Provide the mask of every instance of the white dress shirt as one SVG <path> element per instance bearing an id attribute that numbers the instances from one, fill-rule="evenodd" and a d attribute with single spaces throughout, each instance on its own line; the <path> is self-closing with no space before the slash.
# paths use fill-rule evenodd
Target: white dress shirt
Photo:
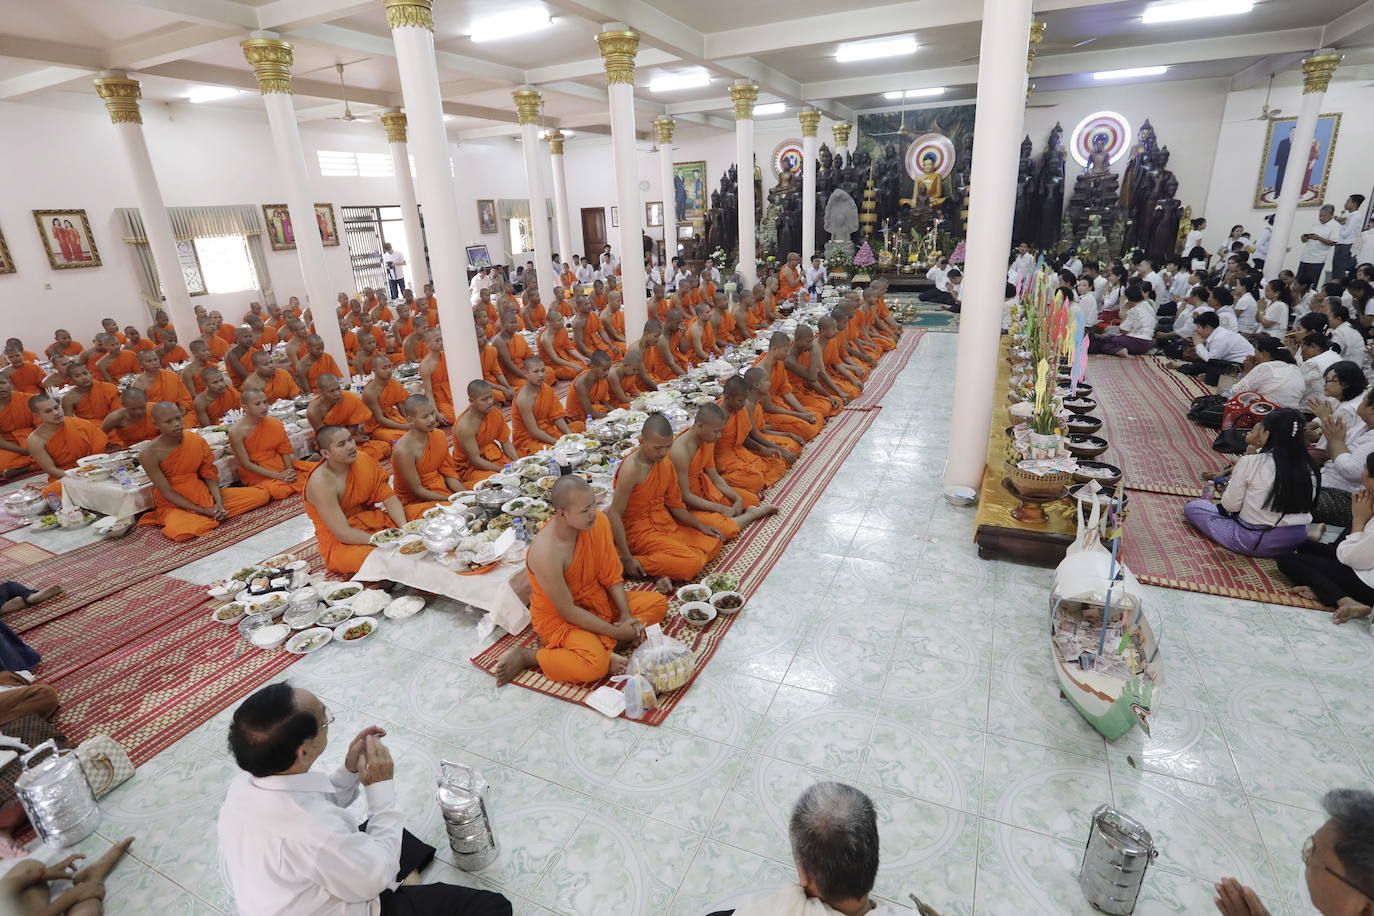
<path id="1" fill-rule="evenodd" d="M 586 284 L 590 284 L 597 278 L 598 274 L 595 268 L 589 263 L 585 261 L 578 265 L 575 271 L 575 275 L 579 283 Z"/>
<path id="2" fill-rule="evenodd" d="M 933 287 L 938 290 L 942 289 L 942 284 L 946 276 L 948 271 L 937 266 L 931 266 L 926 273 L 926 279 L 933 284 Z"/>
<path id="3" fill-rule="evenodd" d="M 808 289 L 824 286 L 828 281 L 828 271 L 824 264 L 819 267 L 812 267 L 808 266 L 805 271 L 805 284 Z"/>
<path id="4" fill-rule="evenodd" d="M 1189 275 L 1187 271 L 1179 271 L 1173 278 L 1170 287 L 1171 296 L 1173 301 L 1182 301 L 1191 293 L 1192 285 L 1189 280 Z"/>
<path id="5" fill-rule="evenodd" d="M 669 293 L 677 290 L 682 281 L 686 279 L 688 275 L 686 270 L 678 269 L 670 275 L 666 289 Z"/>
<path id="6" fill-rule="evenodd" d="M 384 252 L 382 257 L 388 279 L 404 280 L 402 267 L 407 263 L 403 254 L 393 248 L 391 251 Z"/>
<path id="7" fill-rule="evenodd" d="M 1340 346 L 1340 359 L 1354 362 L 1363 369 L 1368 362 L 1364 339 L 1354 327 L 1347 321 L 1334 328 L 1330 329 L 1331 340 Z"/>
<path id="8" fill-rule="evenodd" d="M 1017 256 L 1013 262 L 1010 272 L 1011 278 L 1010 282 L 1017 283 L 1019 278 L 1023 279 L 1028 276 L 1034 270 L 1035 258 L 1028 252 Z"/>
<path id="9" fill-rule="evenodd" d="M 1234 305 L 1228 305 L 1216 310 L 1219 319 L 1221 328 L 1232 331 L 1239 331 L 1238 322 L 1235 310 Z"/>
<path id="10" fill-rule="evenodd" d="M 1303 317 L 1311 312 L 1310 306 L 1315 296 L 1315 292 L 1310 290 L 1294 305 L 1292 317 L 1294 324 Z"/>
<path id="11" fill-rule="evenodd" d="M 1233 307 L 1236 318 L 1237 328 L 1241 333 L 1253 333 L 1258 329 L 1257 314 L 1257 303 L 1253 294 L 1246 292 L 1235 302 Z"/>
<path id="12" fill-rule="evenodd" d="M 1263 315 L 1264 319 L 1273 323 L 1272 325 L 1267 327 L 1263 326 L 1259 328 L 1260 333 L 1281 338 L 1288 328 L 1289 308 L 1283 300 L 1275 300 L 1266 304 Z"/>
<path id="13" fill-rule="evenodd" d="M 1173 333 L 1182 338 L 1191 338 L 1195 330 L 1194 317 L 1204 311 L 1213 311 L 1210 306 L 1205 304 L 1195 307 L 1185 301 L 1181 302 L 1173 324 Z"/>
<path id="14" fill-rule="evenodd" d="M 1083 261 L 1076 257 L 1065 262 L 1064 269 L 1070 271 L 1076 279 L 1081 276 L 1083 271 Z"/>
<path id="15" fill-rule="evenodd" d="M 1150 303 L 1148 301 L 1138 303 L 1129 309 L 1119 326 L 1120 333 L 1137 339 L 1149 340 L 1153 339 L 1157 321 L 1156 311 Z"/>
<path id="16" fill-rule="evenodd" d="M 1326 350 L 1309 359 L 1303 359 L 1300 352 L 1297 357 L 1299 367 L 1303 373 L 1306 383 L 1303 401 L 1304 405 L 1310 400 L 1324 397 L 1324 377 L 1327 369 L 1333 364 L 1341 360 L 1341 356 L 1333 350 Z"/>
<path id="17" fill-rule="evenodd" d="M 1118 309 L 1120 304 L 1121 289 L 1120 285 L 1104 291 L 1100 297 L 1101 305 L 1100 311 L 1113 311 Z"/>
<path id="18" fill-rule="evenodd" d="M 1093 289 L 1098 299 L 1099 303 L 1103 301 L 1103 295 L 1108 285 L 1108 279 L 1100 274 L 1093 280 Z"/>
<path id="19" fill-rule="evenodd" d="M 1231 476 L 1220 501 L 1223 508 L 1237 516 L 1242 522 L 1257 526 L 1281 526 L 1308 525 L 1311 521 L 1311 513 L 1298 513 L 1282 514 L 1265 507 L 1273 489 L 1276 476 L 1276 464 L 1272 453 L 1261 453 L 1240 456 L 1232 470 Z M 1288 365 L 1272 362 L 1261 365 Z"/>
<path id="20" fill-rule="evenodd" d="M 1240 363 L 1254 353 L 1254 347 L 1238 333 L 1223 327 L 1214 328 L 1205 340 L 1195 346 L 1199 358 L 1204 361 L 1211 360 Z"/>
<path id="21" fill-rule="evenodd" d="M 1306 242 L 1302 251 L 1300 261 L 1304 263 L 1325 263 L 1331 251 L 1331 247 L 1315 239 Z M 1332 219 L 1323 224 L 1320 220 L 1314 223 L 1307 234 L 1334 241 L 1339 237 L 1340 224 Z"/>
<path id="22" fill-rule="evenodd" d="M 1374 430 L 1357 421 L 1357 425 L 1347 428 L 1346 437 L 1347 452 L 1324 463 L 1321 470 L 1321 486 L 1353 493 L 1363 488 L 1361 475 L 1369 454 L 1374 451 Z"/>
<path id="23" fill-rule="evenodd" d="M 1194 248 L 1202 246 L 1203 231 L 1198 229 L 1191 229 L 1188 233 L 1181 253 L 1187 258 Z"/>
<path id="24" fill-rule="evenodd" d="M 1338 236 L 1338 244 L 1347 245 L 1352 245 L 1362 230 L 1363 220 L 1359 217 L 1359 210 L 1352 212 L 1344 212 L 1345 221 L 1341 226 Z"/>
<path id="25" fill-rule="evenodd" d="M 485 276 L 479 271 L 470 282 L 470 305 L 476 305 L 479 299 L 480 290 L 484 288 L 491 288 L 492 279 L 489 275 Z"/>
<path id="26" fill-rule="evenodd" d="M 1266 260 L 1272 236 L 1272 226 L 1266 225 L 1262 230 L 1254 246 L 1253 256 L 1258 259 L 1262 260 Z"/>
<path id="27" fill-rule="evenodd" d="M 1367 585 L 1374 586 L 1374 539 L 1369 528 L 1374 525 L 1373 518 L 1364 531 L 1352 532 L 1337 545 L 1336 556 L 1339 561 L 1351 569 Z"/>
<path id="28" fill-rule="evenodd" d="M 1302 408 L 1306 391 L 1306 379 L 1301 369 L 1295 364 L 1274 359 L 1257 364 L 1233 385 L 1231 395 L 1253 391 L 1280 408 Z"/>
<path id="29" fill-rule="evenodd" d="M 404 818 L 396 805 L 394 781 L 378 781 L 365 788 L 370 816 L 366 833 L 359 831 L 357 817 L 346 808 L 359 796 L 359 779 L 342 766 L 331 775 L 315 772 L 259 778 L 241 772 L 234 778 L 220 811 L 217 830 L 221 857 L 241 916 L 375 916 L 380 913 L 379 894 L 396 886 Z"/>

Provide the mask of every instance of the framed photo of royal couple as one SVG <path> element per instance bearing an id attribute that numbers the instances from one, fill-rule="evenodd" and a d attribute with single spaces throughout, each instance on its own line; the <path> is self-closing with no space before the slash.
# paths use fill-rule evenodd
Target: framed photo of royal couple
<path id="1" fill-rule="evenodd" d="M 295 250 L 296 246 L 295 234 L 287 204 L 277 204 L 261 205 L 270 245 L 273 251 Z M 340 243 L 333 205 L 328 203 L 315 203 L 314 207 L 317 226 L 324 247 L 339 247 Z"/>
<path id="2" fill-rule="evenodd" d="M 1300 171 L 1302 175 L 1298 207 L 1319 207 L 1324 200 L 1342 115 L 1335 113 L 1319 115 L 1313 140 L 1305 151 L 1293 149 L 1292 136 L 1298 119 L 1291 117 L 1281 117 L 1269 121 L 1253 206 L 1257 209 L 1275 209 L 1283 182 L 1290 169 Z"/>
<path id="3" fill-rule="evenodd" d="M 101 266 L 101 259 L 93 239 L 85 209 L 72 210 L 36 210 L 32 211 L 52 269 L 69 269 Z"/>

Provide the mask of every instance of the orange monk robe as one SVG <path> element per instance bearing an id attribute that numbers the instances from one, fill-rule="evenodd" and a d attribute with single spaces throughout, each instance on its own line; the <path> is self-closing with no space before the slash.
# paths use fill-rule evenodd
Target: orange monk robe
<path id="1" fill-rule="evenodd" d="M 227 323 L 222 323 L 215 333 L 216 336 L 222 339 L 232 346 L 235 341 L 237 325 L 231 325 Z"/>
<path id="2" fill-rule="evenodd" d="M 291 399 L 299 396 L 301 392 L 296 381 L 290 373 L 284 369 L 276 369 L 272 379 L 260 388 L 270 402 L 283 399 Z"/>
<path id="3" fill-rule="evenodd" d="M 749 502 L 749 494 L 756 496 L 760 491 L 777 482 L 786 470 L 786 464 L 781 458 L 766 458 L 748 449 L 745 443 L 754 428 L 749 414 L 744 407 L 727 415 L 720 439 L 714 445 L 714 457 L 717 470 L 730 486 Z"/>
<path id="4" fill-rule="evenodd" d="M 138 343 L 131 348 L 131 352 L 136 354 L 144 350 L 150 349 L 154 349 L 158 346 L 154 342 L 146 338 L 141 338 Z"/>
<path id="5" fill-rule="evenodd" d="M 689 321 L 685 322 L 677 333 L 671 338 L 671 347 L 677 355 L 679 364 L 686 368 L 692 367 L 697 361 L 694 347 L 692 343 L 690 331 L 696 319 L 694 318 Z M 703 345 L 705 340 L 703 336 Z"/>
<path id="6" fill-rule="evenodd" d="M 397 336 L 397 339 L 402 341 L 414 331 L 414 315 L 408 314 L 404 321 L 393 323 L 392 328 L 393 333 Z"/>
<path id="7" fill-rule="evenodd" d="M 117 380 L 125 375 L 136 374 L 141 371 L 141 365 L 133 351 L 121 349 L 108 363 L 105 371 L 112 380 Z M 105 353 L 87 360 L 87 367 L 94 375 L 98 372 L 97 367 L 99 362 L 106 357 Z M 97 373 L 97 378 L 101 377 Z"/>
<path id="8" fill-rule="evenodd" d="M 190 357 L 187 351 L 178 344 L 160 357 L 160 363 L 162 368 L 169 368 L 172 364 L 185 362 L 189 361 Z"/>
<path id="9" fill-rule="evenodd" d="M 761 404 L 756 401 L 752 409 L 751 418 L 754 429 L 759 431 L 764 439 L 796 456 L 800 454 L 800 445 L 794 440 L 787 436 L 764 432 L 765 427 L 778 428 L 769 422 L 769 418 L 777 419 L 777 415 L 770 415 L 765 412 Z M 787 462 L 780 458 L 769 458 L 761 459 L 769 463 L 769 467 L 785 473 L 787 466 Z"/>
<path id="10" fill-rule="evenodd" d="M 878 347 L 868 345 L 860 336 L 858 318 L 851 318 L 846 327 L 845 335 L 848 342 L 871 360 L 875 360 L 882 352 Z M 871 367 L 865 366 L 865 373 L 869 372 Z"/>
<path id="11" fill-rule="evenodd" d="M 88 394 L 74 405 L 74 411 L 77 417 L 100 424 L 119 405 L 120 391 L 116 385 L 95 379 Z M 151 396 L 148 403 L 153 403 Z"/>
<path id="12" fill-rule="evenodd" d="M 671 303 L 669 299 L 665 297 L 657 302 L 656 311 L 656 316 L 660 323 L 665 322 L 667 313 L 671 307 Z"/>
<path id="13" fill-rule="evenodd" d="M 185 499 L 198 506 L 207 508 L 214 505 L 213 497 L 205 481 L 219 479 L 213 454 L 205 440 L 193 432 L 184 432 L 182 443 L 162 460 L 160 466 L 170 486 Z M 203 535 L 219 527 L 220 523 L 210 517 L 176 507 L 155 486 L 153 494 L 154 507 L 139 520 L 140 526 L 161 525 L 163 534 L 171 540 L 181 542 Z M 271 500 L 266 490 L 249 486 L 222 488 L 221 498 L 228 517 L 232 518 L 264 505 Z"/>
<path id="14" fill-rule="evenodd" d="M 708 358 L 712 356 L 716 341 L 716 333 L 709 320 L 705 319 L 700 319 L 701 329 L 701 346 L 703 351 L 707 354 Z"/>
<path id="15" fill-rule="evenodd" d="M 553 372 L 558 379 L 566 381 L 574 378 L 578 373 L 577 369 L 567 366 L 554 364 L 543 333 L 541 332 L 538 342 L 540 354 L 546 363 L 549 370 Z M 559 358 L 576 363 L 576 349 L 566 328 L 560 328 L 554 338 L 553 350 Z"/>
<path id="16" fill-rule="evenodd" d="M 542 385 L 531 411 L 538 426 L 542 431 L 556 440 L 562 435 L 556 424 L 557 419 L 566 419 L 564 409 L 559 403 L 552 387 L 546 383 Z M 522 457 L 536 452 L 548 447 L 547 443 L 535 439 L 528 431 L 521 411 L 514 405 L 512 411 L 513 443 L 518 456 Z M 575 422 L 568 420 L 567 425 L 571 431 L 580 432 L 585 427 L 582 421 Z"/>
<path id="17" fill-rule="evenodd" d="M 268 493 L 271 499 L 281 499 L 304 491 L 306 475 L 319 463 L 291 459 L 293 448 L 282 421 L 273 417 L 265 417 L 257 423 L 252 432 L 244 438 L 244 447 L 250 461 L 259 466 L 274 471 L 285 470 L 287 461 L 291 461 L 299 475 L 294 483 L 263 476 L 240 466 L 239 477 L 243 483 L 262 489 Z"/>
<path id="18" fill-rule="evenodd" d="M 179 375 L 169 370 L 158 370 L 157 379 L 145 389 L 149 408 L 161 402 L 175 403 L 185 413 L 189 413 L 194 420 L 193 398 Z"/>
<path id="19" fill-rule="evenodd" d="M 398 409 L 398 405 L 407 399 L 411 394 L 393 377 L 383 389 L 378 398 L 378 402 L 384 415 L 389 419 L 398 422 L 405 422 Z M 385 427 L 371 416 L 364 426 L 364 430 L 371 438 L 393 443 L 406 434 L 407 430 Z"/>
<path id="20" fill-rule="evenodd" d="M 820 433 L 823 424 L 819 415 L 814 423 L 790 415 L 767 413 L 767 425 L 784 432 L 795 434 L 808 441 Z M 795 394 L 789 375 L 782 360 L 778 359 L 773 363 L 769 378 L 769 392 L 774 404 L 783 409 L 792 409 L 785 399 L 785 394 Z"/>
<path id="21" fill-rule="evenodd" d="M 608 674 L 611 655 L 618 641 L 611 637 L 598 635 L 572 625 L 558 613 L 556 606 L 531 570 L 529 576 L 531 591 L 530 611 L 532 625 L 542 644 L 536 655 L 541 672 L 550 680 L 569 683 L 585 683 L 601 679 Z M 623 569 L 619 559 L 610 520 L 599 511 L 592 526 L 578 533 L 571 560 L 563 574 L 574 605 L 609 623 L 617 622 L 618 612 L 607 590 L 623 581 Z M 637 590 L 624 592 L 630 614 L 646 626 L 662 622 L 668 610 L 668 598 L 657 593 Z"/>
<path id="22" fill-rule="evenodd" d="M 577 281 L 575 273 L 570 270 L 559 275 L 559 284 L 565 289 L 570 289 L 576 285 Z"/>
<path id="23" fill-rule="evenodd" d="M 216 335 L 212 335 L 209 339 L 205 341 L 213 357 L 217 361 L 222 360 L 230 348 L 232 344 L 227 342 L 222 338 Z M 302 353 L 305 344 L 302 341 Z"/>
<path id="24" fill-rule="evenodd" d="M 431 386 L 433 394 L 434 405 L 441 415 L 451 423 L 455 420 L 455 411 L 451 387 L 448 376 L 447 364 L 445 359 L 438 359 L 431 376 Z"/>
<path id="25" fill-rule="evenodd" d="M 846 396 L 852 399 L 860 395 L 860 389 L 833 368 L 844 361 L 841 346 L 842 342 L 840 336 L 836 335 L 824 344 L 822 352 L 822 362 L 835 383 Z"/>
<path id="26" fill-rule="evenodd" d="M 381 309 L 375 314 L 375 320 L 383 322 L 390 322 L 394 320 L 394 314 L 388 305 L 382 305 Z M 376 299 L 373 302 L 373 308 L 376 308 Z"/>
<path id="27" fill-rule="evenodd" d="M 839 413 L 841 408 L 835 407 L 829 399 L 813 390 L 802 376 L 787 369 L 788 380 L 791 384 L 794 395 L 805 409 L 817 417 L 820 422 Z M 811 368 L 812 351 L 808 351 L 794 358 L 804 367 Z M 784 364 L 779 360 L 778 365 Z"/>
<path id="28" fill-rule="evenodd" d="M 26 448 L 28 436 L 33 432 L 35 425 L 34 419 L 27 403 L 28 398 L 16 392 L 11 394 L 9 403 L 0 413 L 0 437 L 15 443 L 21 448 Z M 0 449 L 0 473 L 26 468 L 34 467 L 33 459 L 28 455 Z"/>
<path id="29" fill-rule="evenodd" d="M 877 327 L 876 318 L 870 312 L 860 311 L 859 315 L 865 329 L 868 333 L 874 344 L 881 351 L 889 351 L 896 348 L 896 341 L 883 330 Z"/>
<path id="30" fill-rule="evenodd" d="M 693 455 L 689 464 L 688 481 L 692 493 L 698 497 L 718 504 L 731 505 L 709 476 L 707 470 L 716 467 L 715 450 L 715 443 L 702 442 Z M 740 531 L 738 524 L 732 519 L 718 513 L 710 513 L 720 520 L 714 523 L 727 540 L 737 537 Z M 757 506 L 759 502 L 757 495 L 751 491 L 735 490 L 747 506 Z"/>
<path id="31" fill-rule="evenodd" d="M 677 377 L 669 367 L 658 346 L 647 349 L 642 355 L 642 363 L 647 374 L 657 383 L 665 382 Z M 675 352 L 677 347 L 670 341 L 670 348 Z"/>
<path id="32" fill-rule="evenodd" d="M 332 357 L 327 353 L 323 353 L 311 366 L 307 373 L 307 379 L 313 391 L 321 374 L 331 374 L 343 381 L 347 381 L 351 377 L 342 372 Z"/>
<path id="33" fill-rule="evenodd" d="M 575 313 L 571 303 L 570 299 L 565 297 L 558 300 L 556 306 L 559 312 L 563 315 L 565 322 L 571 320 Z"/>
<path id="34" fill-rule="evenodd" d="M 423 451 L 416 461 L 416 472 L 424 489 L 449 495 L 453 492 L 444 479 L 458 477 L 456 464 L 448 449 L 447 433 L 440 429 L 434 429 L 429 434 Z M 439 504 L 439 501 L 423 501 L 407 487 L 401 473 L 393 471 L 392 485 L 403 506 L 408 521 L 417 519 L 425 512 Z M 500 416 L 498 411 L 490 411 Z"/>
<path id="35" fill-rule="evenodd" d="M 614 362 L 620 360 L 625 354 L 625 345 L 615 342 L 609 343 L 601 336 L 601 332 L 604 328 L 604 323 L 596 312 L 588 313 L 583 332 L 585 342 L 590 349 L 603 351 L 608 353 Z"/>
<path id="36" fill-rule="evenodd" d="M 373 533 L 394 526 L 389 514 L 374 506 L 394 495 L 386 474 L 377 462 L 365 452 L 360 451 L 348 471 L 339 505 L 350 527 L 366 533 Z M 357 573 L 374 547 L 370 545 L 343 544 L 334 537 L 312 503 L 307 499 L 305 503 L 305 511 L 315 525 L 319 551 L 328 570 L 348 575 Z M 317 466 L 311 473 L 319 472 Z"/>
<path id="37" fill-rule="evenodd" d="M 11 370 L 8 374 L 12 385 L 16 392 L 31 395 L 38 393 L 42 388 L 42 382 L 46 376 L 45 372 L 32 362 L 23 362 L 20 367 Z"/>
<path id="38" fill-rule="evenodd" d="M 607 307 L 608 303 L 608 297 L 604 292 L 595 295 L 593 303 L 594 309 L 598 311 Z"/>
<path id="39" fill-rule="evenodd" d="M 665 576 L 677 580 L 691 580 L 721 551 L 723 541 L 678 523 L 669 511 L 670 508 L 685 508 L 674 467 L 666 457 L 653 466 L 644 480 L 632 492 L 622 520 L 629 549 L 650 576 Z M 719 527 L 726 518 L 716 513 L 693 511 L 693 515 L 702 522 Z M 617 470 L 617 475 L 625 467 L 623 462 Z"/>
<path id="40" fill-rule="evenodd" d="M 79 355 L 84 349 L 82 345 L 73 339 L 64 347 L 58 350 L 58 352 L 71 357 Z"/>
<path id="41" fill-rule="evenodd" d="M 534 354 L 525 339 L 521 334 L 516 334 L 508 341 L 508 351 L 511 359 L 517 367 L 523 370 L 524 360 Z M 508 377 L 508 381 L 512 388 L 518 391 L 526 383 L 523 374 L 513 378 Z"/>
<path id="42" fill-rule="evenodd" d="M 47 441 L 46 450 L 55 466 L 64 471 L 76 467 L 78 459 L 91 455 L 105 453 L 109 444 L 108 436 L 100 429 L 99 425 L 79 417 L 67 417 L 62 420 L 62 425 Z M 44 495 L 61 493 L 61 480 L 50 476 L 47 487 L 43 491 Z"/>
<path id="43" fill-rule="evenodd" d="M 349 330 L 341 334 L 342 340 L 346 354 L 350 359 L 356 354 L 358 347 L 357 336 L 355 332 Z"/>
<path id="44" fill-rule="evenodd" d="M 728 309 L 721 315 L 719 327 L 716 332 L 717 340 L 727 344 L 737 344 L 742 342 L 742 338 L 738 332 L 737 321 L 732 312 Z"/>
<path id="45" fill-rule="evenodd" d="M 609 381 L 604 378 L 591 385 L 588 394 L 592 410 L 603 413 L 608 413 L 613 409 Z M 582 406 L 577 395 L 577 382 L 591 370 L 584 370 L 573 381 L 569 387 L 565 399 L 565 416 L 574 417 L 581 415 L 585 416 Z"/>
<path id="46" fill-rule="evenodd" d="M 254 342 L 254 350 L 268 350 L 279 341 L 279 335 L 278 330 L 265 324 L 262 332 Z"/>
<path id="47" fill-rule="evenodd" d="M 153 438 L 160 434 L 152 422 L 151 410 L 146 410 L 143 419 L 139 422 L 111 430 L 108 435 L 112 442 L 126 449 Z"/>
<path id="48" fill-rule="evenodd" d="M 227 412 L 242 408 L 241 393 L 235 387 L 226 387 L 225 392 L 207 405 L 206 412 L 211 425 L 216 425 Z"/>
<path id="49" fill-rule="evenodd" d="M 785 266 L 779 270 L 778 279 L 779 287 L 778 298 L 783 299 L 787 299 L 795 292 L 802 289 L 803 281 L 799 271 L 797 271 L 798 278 L 797 283 L 793 284 L 789 279 L 788 275 L 789 271 Z"/>
<path id="50" fill-rule="evenodd" d="M 344 391 L 340 400 L 324 414 L 323 425 L 336 425 L 346 427 L 361 426 L 365 428 L 372 415 L 370 410 L 358 396 L 348 391 Z M 359 444 L 358 448 L 379 462 L 390 456 L 391 446 L 389 441 L 376 438 L 371 438 Z"/>
<path id="51" fill-rule="evenodd" d="M 498 384 L 509 384 L 501 368 L 496 350 L 494 345 L 488 344 L 481 348 L 480 361 L 484 380 L 493 386 L 492 391 L 496 404 L 503 405 L 507 403 L 507 397 L 505 391 L 494 386 Z"/>
<path id="52" fill-rule="evenodd" d="M 500 410 L 492 409 L 484 418 L 475 436 L 476 444 L 481 458 L 502 467 L 509 459 L 500 445 L 510 437 L 510 430 Z M 498 472 L 480 469 L 473 466 L 460 446 L 455 442 L 452 454 L 454 462 L 454 476 L 462 480 L 465 486 L 470 488 Z"/>
<path id="53" fill-rule="evenodd" d="M 534 306 L 532 310 L 533 314 L 533 325 L 526 318 L 526 310 L 522 308 L 518 316 L 521 329 L 527 331 L 538 331 L 545 327 L 547 320 L 547 308 L 542 302 Z"/>
<path id="54" fill-rule="evenodd" d="M 613 313 L 610 319 L 610 326 L 621 339 L 625 341 L 625 315 L 623 309 Z M 623 349 L 626 349 L 626 345 L 622 343 L 618 345 Z M 602 323 L 604 328 L 606 321 L 603 319 Z"/>

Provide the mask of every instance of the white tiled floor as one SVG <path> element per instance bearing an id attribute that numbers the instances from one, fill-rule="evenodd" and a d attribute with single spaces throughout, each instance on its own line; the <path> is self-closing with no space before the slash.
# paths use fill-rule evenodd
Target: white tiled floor
<path id="1" fill-rule="evenodd" d="M 480 645 L 474 612 L 450 604 L 385 627 L 370 645 L 320 652 L 289 669 L 291 680 L 320 694 L 335 714 L 332 766 L 353 730 L 377 721 L 389 730 L 410 829 L 446 851 L 432 793 L 434 766 L 443 757 L 477 763 L 489 780 L 502 857 L 476 878 L 442 865 L 430 876 L 501 888 L 519 913 L 696 915 L 742 891 L 777 884 L 790 875 L 785 819 L 799 790 L 815 779 L 843 779 L 865 787 L 881 811 L 883 853 L 876 893 L 897 902 L 913 892 L 945 913 L 1089 913 L 1073 877 L 1092 808 L 1110 801 L 1151 827 L 1163 852 L 1148 876 L 1140 913 L 1208 913 L 1213 880 L 1231 874 L 1259 888 L 1275 913 L 1309 914 L 1297 850 L 1320 821 L 1319 797 L 1327 787 L 1371 785 L 1374 727 L 1368 696 L 1374 653 L 1367 623 L 1334 627 L 1326 614 L 1150 588 L 1164 625 L 1168 686 L 1153 738 L 1135 732 L 1109 746 L 1057 695 L 1043 635 L 1049 572 L 978 559 L 970 542 L 973 515 L 939 499 L 955 336 L 930 333 L 875 422 L 691 692 L 662 728 L 647 728 L 510 687 L 500 691 L 466 660 Z M 116 871 L 105 905 L 114 913 L 207 913 L 231 909 L 213 841 L 216 810 L 233 766 L 224 747 L 226 712 L 159 756 L 108 800 L 103 837 L 138 836 L 132 858 Z M 309 524 L 295 520 L 178 573 L 196 581 L 302 540 Z"/>

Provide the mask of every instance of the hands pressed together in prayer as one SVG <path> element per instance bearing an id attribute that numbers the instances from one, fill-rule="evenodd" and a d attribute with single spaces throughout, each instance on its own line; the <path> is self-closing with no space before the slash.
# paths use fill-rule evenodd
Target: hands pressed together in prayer
<path id="1" fill-rule="evenodd" d="M 385 730 L 377 726 L 368 726 L 359 732 L 350 743 L 345 758 L 345 768 L 350 772 L 358 774 L 360 782 L 365 786 L 392 779 L 394 775 L 394 762 L 388 749 L 379 740 L 386 735 Z"/>

